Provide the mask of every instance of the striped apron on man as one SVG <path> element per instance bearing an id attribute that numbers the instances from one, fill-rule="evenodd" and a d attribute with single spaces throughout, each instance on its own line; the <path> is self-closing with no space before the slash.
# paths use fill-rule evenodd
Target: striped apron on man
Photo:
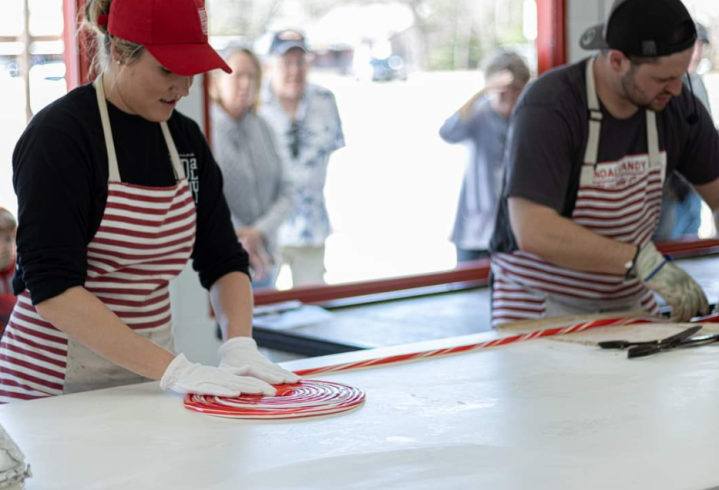
<path id="1" fill-rule="evenodd" d="M 196 214 L 193 198 L 176 148 L 166 123 L 161 123 L 162 132 L 169 151 L 177 183 L 170 187 L 148 187 L 122 183 L 120 176 L 103 88 L 100 77 L 95 84 L 108 156 L 109 176 L 107 203 L 98 231 L 89 244 L 87 252 L 88 269 L 85 288 L 97 297 L 132 330 L 169 350 L 173 349 L 170 302 L 168 283 L 182 271 L 192 252 L 195 240 Z M 0 345 L 0 403 L 37 398 L 148 381 L 142 377 L 115 365 L 74 341 L 40 316 L 31 302 L 29 291 L 24 291 L 19 297 Z"/>
<path id="2" fill-rule="evenodd" d="M 590 111 L 589 134 L 575 207 L 571 217 L 572 221 L 597 234 L 622 242 L 642 246 L 649 242 L 658 223 L 667 159 L 666 152 L 660 152 L 656 116 L 653 111 L 646 110 L 648 145 L 648 154 L 626 156 L 615 162 L 597 162 L 602 115 L 595 87 L 592 58 L 587 62 L 586 83 L 588 106 Z M 624 276 L 611 274 L 576 271 L 554 265 L 533 254 L 516 251 L 495 254 L 492 259 L 493 286 L 492 305 L 492 325 L 496 326 L 509 322 L 553 316 L 590 314 L 603 312 L 641 310 L 654 314 L 659 311 L 654 294 L 637 279 L 625 280 Z"/>

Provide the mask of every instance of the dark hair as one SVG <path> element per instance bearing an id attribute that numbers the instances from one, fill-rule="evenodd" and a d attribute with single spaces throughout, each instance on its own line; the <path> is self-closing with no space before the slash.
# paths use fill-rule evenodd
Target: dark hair
<path id="1" fill-rule="evenodd" d="M 511 51 L 501 51 L 492 56 L 485 69 L 485 78 L 487 79 L 494 75 L 503 71 L 508 71 L 513 75 L 515 79 L 523 85 L 527 84 L 531 76 L 529 68 L 523 58 L 515 52 Z"/>
<path id="2" fill-rule="evenodd" d="M 648 57 L 628 55 L 625 54 L 629 60 L 632 66 L 639 66 L 647 64 L 655 64 L 659 63 L 659 57 Z"/>
<path id="3" fill-rule="evenodd" d="M 647 57 L 631 55 L 623 52 L 624 56 L 631 62 L 632 67 L 636 67 L 647 64 L 655 64 L 659 63 L 659 57 Z M 606 57 L 611 49 L 606 48 L 601 50 L 602 56 Z"/>

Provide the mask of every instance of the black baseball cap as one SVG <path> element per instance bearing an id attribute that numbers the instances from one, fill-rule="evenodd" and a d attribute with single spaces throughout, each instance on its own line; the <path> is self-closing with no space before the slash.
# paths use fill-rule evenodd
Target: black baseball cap
<path id="1" fill-rule="evenodd" d="M 269 53 L 271 55 L 276 55 L 281 56 L 288 52 L 289 50 L 297 48 L 303 50 L 304 52 L 308 52 L 304 36 L 299 31 L 288 29 L 277 32 L 274 36 L 270 46 Z"/>
<path id="2" fill-rule="evenodd" d="M 619 50 L 628 55 L 646 57 L 658 57 L 667 56 L 684 51 L 692 47 L 698 38 L 694 21 L 681 0 L 616 0 L 605 23 L 594 26 L 584 32 L 580 40 L 580 46 L 586 50 L 611 49 Z"/>

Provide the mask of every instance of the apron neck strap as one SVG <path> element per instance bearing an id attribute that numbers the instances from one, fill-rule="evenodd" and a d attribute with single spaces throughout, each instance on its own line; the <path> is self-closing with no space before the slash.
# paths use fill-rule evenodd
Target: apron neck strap
<path id="1" fill-rule="evenodd" d="M 178 151 L 175 144 L 168 126 L 166 122 L 162 122 L 160 123 L 164 138 L 168 148 L 170 155 L 176 179 L 181 180 L 185 179 L 185 174 L 184 167 L 181 163 Z"/>
<path id="2" fill-rule="evenodd" d="M 587 145 L 585 151 L 584 164 L 593 166 L 597 164 L 601 127 L 602 115 L 596 89 L 594 75 L 594 64 L 596 57 L 592 57 L 587 61 L 586 68 L 586 87 L 587 105 L 589 112 L 589 132 Z"/>
<path id="3" fill-rule="evenodd" d="M 120 182 L 121 178 L 113 139 L 106 99 L 102 81 L 103 77 L 101 74 L 93 83 L 96 93 L 101 119 L 108 158 L 109 182 Z M 169 151 L 174 173 L 177 180 L 183 180 L 185 176 L 184 168 L 180 161 L 179 154 L 166 122 L 161 122 L 160 124 L 165 141 Z"/>
<path id="4" fill-rule="evenodd" d="M 651 168 L 659 167 L 662 165 L 660 156 L 658 132 L 656 120 L 656 113 L 647 109 L 646 114 L 648 150 L 649 163 Z M 661 181 L 665 181 L 663 177 Z"/>
<path id="5" fill-rule="evenodd" d="M 590 112 L 598 112 L 598 118 L 600 121 L 602 116 L 599 101 L 596 89 L 594 74 L 594 64 L 597 56 L 594 56 L 587 61 L 586 70 L 586 84 L 587 104 Z"/>
<path id="6" fill-rule="evenodd" d="M 101 119 L 108 158 L 109 182 L 119 182 L 121 179 L 113 140 L 106 100 L 102 81 L 104 76 L 100 75 L 93 83 L 96 93 Z"/>

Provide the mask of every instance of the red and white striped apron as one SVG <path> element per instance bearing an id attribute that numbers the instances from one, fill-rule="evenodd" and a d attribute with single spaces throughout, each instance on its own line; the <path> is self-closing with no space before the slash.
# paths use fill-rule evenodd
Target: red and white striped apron
<path id="1" fill-rule="evenodd" d="M 170 187 L 150 187 L 127 184 L 121 181 L 102 82 L 98 79 L 95 84 L 108 156 L 109 176 L 107 204 L 98 231 L 89 244 L 87 253 L 88 273 L 84 287 L 97 297 L 135 332 L 168 349 L 173 350 L 168 282 L 182 271 L 192 252 L 195 240 L 196 216 L 193 198 L 176 148 L 166 123 L 160 123 L 178 183 Z M 29 293 L 25 291 L 20 295 L 0 345 L 0 403 L 40 398 L 55 395 L 141 382 L 147 379 L 117 366 L 70 339 L 40 316 L 31 302 Z"/>
<path id="2" fill-rule="evenodd" d="M 617 161 L 597 163 L 602 116 L 595 86 L 593 69 L 594 59 L 590 59 L 587 64 L 586 78 L 588 107 L 590 111 L 589 134 L 575 207 L 571 219 L 576 223 L 600 235 L 622 242 L 642 246 L 649 242 L 658 222 L 667 161 L 666 152 L 660 152 L 655 112 L 646 110 L 648 145 L 648 154 L 628 155 Z M 636 279 L 625 280 L 624 276 L 571 270 L 554 265 L 533 254 L 516 252 L 495 254 L 492 259 L 493 284 L 492 307 L 492 326 L 508 322 L 552 316 L 589 314 L 602 312 L 640 310 L 656 314 L 658 309 L 653 293 Z"/>

